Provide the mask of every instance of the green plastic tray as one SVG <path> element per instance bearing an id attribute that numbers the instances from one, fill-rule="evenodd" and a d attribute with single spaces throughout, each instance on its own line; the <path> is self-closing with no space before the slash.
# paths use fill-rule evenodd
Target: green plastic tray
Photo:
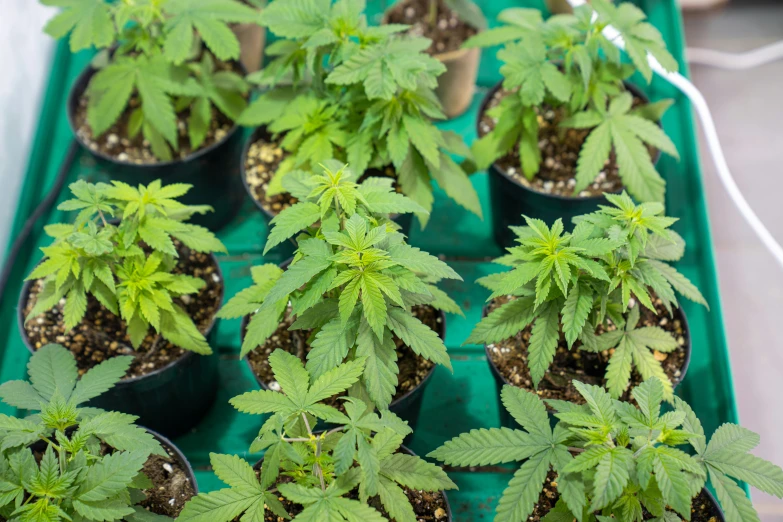
<path id="1" fill-rule="evenodd" d="M 464 308 L 465 318 L 448 316 L 446 342 L 453 360 L 454 374 L 438 367 L 426 393 L 418 428 L 410 447 L 424 455 L 447 439 L 473 428 L 499 426 L 495 386 L 481 346 L 461 346 L 480 315 L 487 292 L 473 283 L 479 277 L 496 269 L 487 261 L 501 252 L 492 237 L 486 173 L 474 176 L 473 183 L 480 196 L 485 215 L 482 221 L 462 210 L 438 192 L 432 219 L 426 231 L 413 230 L 410 243 L 447 258 L 465 280 L 445 288 Z M 691 108 L 687 100 L 661 79 L 645 89 L 652 99 L 675 97 L 676 103 L 662 123 L 682 154 L 679 162 L 665 156 L 658 165 L 668 184 L 667 200 L 668 214 L 681 218 L 675 227 L 687 241 L 687 254 L 677 267 L 700 287 L 711 306 L 709 311 L 688 302 L 684 304 L 693 336 L 693 352 L 688 374 L 677 392 L 692 404 L 709 434 L 723 422 L 737 422 L 737 417 L 710 232 Z M 210 452 L 236 453 L 253 462 L 260 456 L 246 453 L 262 419 L 237 413 L 226 402 L 231 397 L 256 387 L 250 371 L 238 359 L 239 321 L 223 321 L 219 325 L 220 393 L 216 404 L 203 423 L 191 433 L 175 441 L 194 465 L 202 492 L 222 486 L 208 468 Z M 58 44 L 31 156 L 13 227 L 12 240 L 51 185 L 72 136 L 65 113 L 67 93 L 76 76 L 89 62 L 91 53 L 70 54 L 65 43 Z M 40 222 L 20 253 L 0 308 L 0 381 L 22 378 L 28 356 L 17 329 L 16 306 L 22 280 L 41 256 L 37 248 L 48 243 L 41 226 L 64 219 L 63 213 L 54 210 Z M 220 234 L 231 254 L 221 260 L 229 297 L 249 283 L 249 268 L 262 261 L 261 252 L 267 227 L 249 200 L 237 220 Z M 494 468 L 454 474 L 461 490 L 449 494 L 457 521 L 491 520 L 495 505 L 509 478 L 509 470 Z M 642 0 L 638 2 L 661 32 L 683 70 L 683 30 L 675 0 Z M 494 49 L 483 55 L 478 90 L 468 113 L 443 125 L 462 134 L 470 143 L 475 137 L 476 112 L 484 92 L 499 79 Z M 97 171 L 89 154 L 80 153 L 69 176 L 99 179 L 105 174 Z M 490 20 L 511 1 L 485 0 L 479 2 Z M 370 0 L 371 20 L 376 19 L 383 4 Z M 532 0 L 525 5 L 541 8 L 542 0 Z M 0 412 L 15 413 L 4 405 L 0 405 Z"/>

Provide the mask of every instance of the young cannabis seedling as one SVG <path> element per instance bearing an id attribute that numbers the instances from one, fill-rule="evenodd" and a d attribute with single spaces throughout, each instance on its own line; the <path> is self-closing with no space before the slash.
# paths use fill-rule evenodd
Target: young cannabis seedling
<path id="1" fill-rule="evenodd" d="M 282 137 L 281 146 L 291 154 L 281 165 L 270 185 L 270 195 L 283 190 L 282 178 L 292 169 L 314 169 L 323 158 L 333 157 L 350 164 L 359 178 L 370 169 L 381 169 L 393 165 L 401 191 L 428 212 L 416 212 L 420 222 L 425 225 L 433 202 L 431 183 L 433 179 L 460 205 L 481 217 L 479 200 L 465 172 L 451 157 L 451 153 L 469 157 L 470 151 L 457 134 L 439 130 L 431 120 L 445 118 L 433 90 L 437 85 L 437 76 L 446 69 L 438 60 L 425 53 L 431 42 L 427 39 L 399 36 L 408 26 L 396 24 L 368 27 L 360 3 L 343 0 L 334 3 L 329 11 L 315 13 L 299 8 L 297 0 L 276 0 L 262 13 L 262 21 L 279 39 L 266 50 L 269 55 L 276 57 L 263 71 L 250 76 L 248 80 L 265 85 L 274 85 L 282 79 L 292 79 L 296 84 L 309 77 L 306 88 L 276 87 L 248 107 L 239 122 L 244 125 L 267 125 L 270 132 Z"/>
<path id="2" fill-rule="evenodd" d="M 527 520 L 537 502 L 550 468 L 557 474 L 556 487 L 559 498 L 554 513 L 544 519 L 594 521 L 642 522 L 644 510 L 660 522 L 672 520 L 673 511 L 686 520 L 691 519 L 691 501 L 704 487 L 709 476 L 728 522 L 759 520 L 747 496 L 733 479 L 744 481 L 765 492 L 783 498 L 783 469 L 747 452 L 759 443 L 758 435 L 734 424 L 722 424 L 707 442 L 702 425 L 691 408 L 682 399 L 674 398 L 674 411 L 660 413 L 665 389 L 660 380 L 653 378 L 634 388 L 632 395 L 637 405 L 615 400 L 602 388 L 573 381 L 586 403 L 583 407 L 562 401 L 545 401 L 555 410 L 558 423 L 552 429 L 544 402 L 536 394 L 506 385 L 502 391 L 503 405 L 524 430 L 499 428 L 473 430 L 449 441 L 429 455 L 450 465 L 471 466 L 522 461 L 522 465 L 511 480 L 498 505 L 495 520 L 513 522 Z M 690 455 L 677 447 L 690 444 L 697 454 Z"/>
<path id="3" fill-rule="evenodd" d="M 63 7 L 64 11 L 48 22 L 45 31 L 54 38 L 69 37 L 72 52 L 92 47 L 104 50 L 94 62 L 100 69 L 91 80 L 86 93 L 88 99 L 87 120 L 94 136 L 100 136 L 115 124 L 124 112 L 131 110 L 127 130 L 128 137 L 135 138 L 140 131 L 158 159 L 168 161 L 179 147 L 177 114 L 188 110 L 188 128 L 191 149 L 196 150 L 203 144 L 215 109 L 235 121 L 246 107 L 247 85 L 241 75 L 227 68 L 214 68 L 213 56 L 222 62 L 237 60 L 240 54 L 239 43 L 228 23 L 257 22 L 259 15 L 256 10 L 235 0 L 129 2 L 125 1 L 106 2 L 102 0 L 41 0 L 43 4 Z"/>
<path id="4" fill-rule="evenodd" d="M 31 280 L 43 279 L 43 289 L 27 317 L 27 321 L 56 306 L 64 298 L 64 322 L 66 329 L 71 329 L 81 322 L 87 310 L 87 294 L 92 295 L 107 309 L 125 320 L 132 345 L 138 349 L 151 326 L 161 335 L 178 346 L 203 354 L 211 354 L 211 349 L 191 318 L 175 300 L 180 296 L 197 293 L 205 284 L 200 278 L 173 272 L 178 254 L 174 243 L 175 239 L 194 251 L 208 253 L 226 250 L 220 241 L 206 228 L 185 222 L 193 213 L 211 210 L 209 206 L 186 206 L 175 199 L 190 191 L 191 185 L 177 184 L 162 186 L 159 180 L 138 188 L 119 182 L 93 184 L 80 180 L 69 186 L 75 198 L 61 203 L 58 210 L 79 211 L 73 224 L 57 224 L 46 227 L 46 233 L 55 239 L 50 246 L 42 248 L 45 258 L 26 279 Z M 120 219 L 116 225 L 112 218 Z"/>
<path id="5" fill-rule="evenodd" d="M 75 360 L 71 352 L 59 345 L 47 345 L 35 352 L 28 363 L 29 381 L 9 381 L 0 386 L 0 397 L 8 405 L 38 413 L 23 419 L 0 414 L 0 516 L 11 521 L 28 522 L 58 522 L 62 520 L 140 522 L 167 518 L 153 514 L 136 505 L 146 498 L 142 490 L 154 486 L 141 470 L 151 454 L 167 457 L 166 452 L 149 432 L 135 425 L 136 416 L 80 406 L 111 388 L 124 376 L 133 358 L 128 356 L 118 356 L 105 361 L 88 371 L 79 379 Z M 113 449 L 106 453 L 103 444 Z"/>
<path id="6" fill-rule="evenodd" d="M 655 170 L 647 146 L 655 148 L 678 158 L 674 144 L 656 124 L 670 103 L 666 101 L 632 108 L 633 98 L 622 82 L 638 70 L 649 83 L 653 74 L 646 59 L 648 51 L 669 71 L 677 71 L 677 63 L 668 51 L 658 30 L 645 21 L 644 13 L 627 1 L 615 6 L 605 0 L 576 8 L 572 16 L 556 16 L 544 21 L 539 10 L 514 8 L 501 12 L 498 18 L 507 25 L 477 34 L 465 43 L 468 48 L 507 44 L 498 54 L 504 79 L 503 89 L 510 92 L 487 114 L 497 120 L 494 130 L 476 142 L 473 149 L 478 168 L 486 168 L 518 145 L 522 172 L 531 181 L 538 171 L 542 160 L 539 145 L 539 125 L 537 110 L 545 104 L 564 112 L 563 128 L 592 129 L 579 152 L 574 193 L 578 194 L 594 181 L 608 159 L 615 157 L 622 181 L 632 196 L 641 201 L 663 201 L 665 182 Z M 622 64 L 620 50 L 601 33 L 608 24 L 613 26 L 622 34 L 632 64 Z"/>
<path id="7" fill-rule="evenodd" d="M 259 474 L 247 463 L 236 456 L 210 454 L 211 461 L 217 475 L 229 488 L 197 496 L 186 505 L 178 520 L 182 522 L 228 522 L 245 513 L 244 517 L 263 521 L 265 508 L 285 519 L 292 518 L 278 498 L 281 494 L 291 504 L 298 506 L 295 521 L 323 520 L 346 521 L 386 521 L 376 507 L 381 506 L 396 522 L 416 522 L 417 518 L 403 488 L 434 491 L 456 487 L 441 468 L 414 456 L 399 451 L 403 438 L 410 430 L 406 423 L 389 411 L 376 412 L 359 399 L 344 397 L 344 413 L 323 401 L 350 389 L 362 375 L 365 359 L 358 359 L 341 364 L 314 379 L 299 358 L 279 349 L 269 356 L 275 378 L 281 385 L 281 392 L 257 390 L 232 398 L 231 403 L 240 411 L 252 414 L 273 414 L 262 426 L 249 451 L 254 452 L 266 450 Z M 313 431 L 318 420 L 335 425 L 330 431 Z M 358 500 L 348 495 L 358 490 Z"/>
<path id="8" fill-rule="evenodd" d="M 606 194 L 611 206 L 601 206 L 599 211 L 575 218 L 576 226 L 572 233 L 565 233 L 560 219 L 550 229 L 541 220 L 526 218 L 527 227 L 515 227 L 519 245 L 508 249 L 509 254 L 497 259 L 495 263 L 512 267 L 511 271 L 484 277 L 478 282 L 493 292 L 488 300 L 508 295 L 516 297 L 494 310 L 477 325 L 466 342 L 489 344 L 510 338 L 532 324 L 532 331 L 528 348 L 531 377 L 536 387 L 552 362 L 562 333 L 570 348 L 579 340 L 579 349 L 595 352 L 615 348 L 606 373 L 607 388 L 614 398 L 618 397 L 628 388 L 632 367 L 645 379 L 656 376 L 664 383 L 667 398 L 671 397 L 672 385 L 650 348 L 665 352 L 675 349 L 678 343 L 666 332 L 658 327 L 637 327 L 640 305 L 657 313 L 650 295 L 654 293 L 670 313 L 677 304 L 675 290 L 690 300 L 707 306 L 703 296 L 691 282 L 665 261 L 677 261 L 684 254 L 684 242 L 670 227 L 677 219 L 663 216 L 663 206 L 657 202 L 635 205 L 628 195 L 618 195 Z M 594 335 L 598 326 L 607 324 L 609 319 L 618 329 L 599 336 Z M 636 302 L 627 321 L 623 316 L 629 309 L 632 297 Z"/>
<path id="9" fill-rule="evenodd" d="M 435 257 L 405 243 L 405 238 L 388 218 L 389 213 L 424 212 L 415 202 L 394 191 L 390 178 L 370 178 L 357 185 L 354 173 L 339 162 L 329 161 L 323 167 L 323 174 L 293 173 L 286 177 L 286 188 L 300 201 L 275 217 L 265 251 L 297 234 L 297 252 L 287 271 L 267 265 L 254 270 L 254 285 L 233 297 L 220 312 L 220 317 L 233 318 L 252 314 L 241 351 L 243 355 L 265 342 L 277 329 L 289 304 L 295 320 L 290 329 L 312 330 L 306 368 L 316 379 L 347 358 L 366 358 L 362 383 L 373 402 L 380 408 L 388 407 L 396 388 L 398 369 L 393 335 L 397 336 L 418 355 L 450 368 L 450 361 L 443 342 L 437 334 L 412 314 L 411 306 L 427 304 L 450 313 L 461 313 L 458 305 L 434 285 L 442 279 L 462 279 L 449 266 Z"/>

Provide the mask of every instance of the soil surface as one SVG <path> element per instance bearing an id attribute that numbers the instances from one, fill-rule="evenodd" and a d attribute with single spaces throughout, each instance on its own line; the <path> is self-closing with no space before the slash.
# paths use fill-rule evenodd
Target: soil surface
<path id="1" fill-rule="evenodd" d="M 497 160 L 496 164 L 506 175 L 525 186 L 539 192 L 566 197 L 582 198 L 599 196 L 604 193 L 619 192 L 624 189 L 613 150 L 604 164 L 604 168 L 590 185 L 578 194 L 574 194 L 576 172 L 578 156 L 582 146 L 592 129 L 566 129 L 559 126 L 566 116 L 565 108 L 554 108 L 547 103 L 535 108 L 538 115 L 539 131 L 539 147 L 542 159 L 539 171 L 532 180 L 528 180 L 521 171 L 518 145 L 515 145 L 511 152 Z M 485 112 L 482 116 L 479 126 L 479 136 L 484 136 L 493 130 L 497 122 Z M 510 92 L 501 88 L 495 91 L 494 95 L 487 105 L 487 110 L 497 106 Z M 647 147 L 652 159 L 658 153 L 656 148 Z M 645 102 L 635 95 L 633 103 L 635 107 Z"/>
<path id="2" fill-rule="evenodd" d="M 544 399 L 559 399 L 581 404 L 585 401 L 571 382 L 575 379 L 588 384 L 605 386 L 605 376 L 612 350 L 595 353 L 579 350 L 579 340 L 570 351 L 562 332 L 554 360 L 539 384 L 537 394 Z M 489 357 L 508 383 L 534 392 L 533 385 L 528 366 L 528 346 L 532 327 L 529 326 L 513 337 L 487 346 Z M 673 319 L 669 315 L 659 298 L 653 299 L 658 315 L 642 306 L 640 315 L 639 326 L 658 326 L 672 334 L 679 344 L 678 348 L 668 354 L 654 351 L 653 356 L 660 361 L 665 372 L 675 386 L 682 378 L 682 369 L 687 356 L 685 348 L 686 341 L 680 309 L 675 309 Z M 630 389 L 643 381 L 634 366 L 631 376 L 630 386 L 622 398 L 628 399 Z M 504 297 L 494 300 L 489 306 L 490 311 L 513 298 Z M 605 330 L 614 330 L 615 326 L 610 324 Z"/>
<path id="3" fill-rule="evenodd" d="M 118 161 L 133 164 L 154 164 L 162 162 L 153 153 L 148 141 L 144 139 L 141 132 L 134 138 L 130 138 L 127 131 L 130 118 L 134 110 L 140 106 L 140 100 L 137 94 L 133 95 L 124 111 L 113 125 L 99 137 L 95 137 L 87 122 L 87 110 L 88 100 L 84 92 L 80 97 L 74 112 L 74 123 L 78 138 L 83 141 L 90 150 L 101 153 Z M 206 138 L 199 148 L 192 150 L 188 133 L 188 120 L 191 111 L 187 109 L 177 113 L 178 151 L 172 150 L 173 160 L 184 159 L 196 152 L 223 140 L 235 125 L 231 119 L 212 106 L 211 110 L 212 114 L 210 125 Z M 235 65 L 216 62 L 216 67 L 225 70 L 231 70 L 243 75 L 241 68 Z"/>
<path id="4" fill-rule="evenodd" d="M 559 498 L 559 494 L 556 488 L 557 484 L 556 480 L 557 476 L 555 472 L 550 470 L 547 476 L 538 502 L 535 506 L 533 512 L 527 519 L 530 522 L 539 522 L 554 508 Z M 721 520 L 719 511 L 706 494 L 702 491 L 692 501 L 691 518 L 691 522 L 718 522 Z M 643 520 L 652 520 L 654 517 L 643 508 Z"/>
<path id="5" fill-rule="evenodd" d="M 422 36 L 432 40 L 432 44 L 426 51 L 431 55 L 435 55 L 458 50 L 464 41 L 477 33 L 476 28 L 461 20 L 455 12 L 447 6 L 444 0 L 405 0 L 396 4 L 386 15 L 386 23 L 403 24 L 412 26 L 407 32 L 414 36 Z M 431 5 L 432 1 L 436 2 L 437 10 L 435 20 L 431 18 Z"/>
<path id="6" fill-rule="evenodd" d="M 289 308 L 284 319 L 280 324 L 277 330 L 264 344 L 250 352 L 247 357 L 254 374 L 263 383 L 271 390 L 280 391 L 280 387 L 275 379 L 268 358 L 275 349 L 281 348 L 299 357 L 302 361 L 306 361 L 306 356 L 310 349 L 307 339 L 310 332 L 301 330 L 291 331 L 287 330 L 293 322 Z M 416 387 L 427 377 L 434 367 L 434 363 L 417 355 L 399 339 L 395 336 L 398 359 L 397 363 L 399 370 L 397 391 L 393 399 L 397 399 Z M 439 312 L 430 306 L 421 305 L 412 307 L 413 314 L 425 324 L 437 332 L 443 331 L 442 318 Z M 334 397 L 334 404 L 341 403 Z"/>
<path id="7" fill-rule="evenodd" d="M 176 518 L 182 510 L 186 502 L 195 496 L 194 488 L 184 468 L 170 450 L 165 448 L 171 457 L 167 458 L 152 454 L 143 467 L 143 472 L 153 483 L 155 487 L 143 491 L 147 497 L 140 505 L 149 511 L 157 514 Z"/>
<path id="8" fill-rule="evenodd" d="M 105 308 L 93 296 L 88 295 L 87 311 L 82 322 L 70 331 L 65 329 L 63 312 L 65 299 L 52 309 L 25 323 L 25 331 L 32 346 L 36 350 L 49 343 L 58 343 L 69 349 L 75 355 L 80 375 L 105 360 L 118 355 L 132 355 L 136 357 L 124 378 L 138 377 L 164 367 L 184 355 L 185 351 L 159 336 L 152 327 L 137 351 L 133 349 L 123 320 Z M 179 255 L 174 272 L 202 278 L 207 284 L 196 294 L 175 298 L 174 302 L 182 306 L 194 321 L 202 333 L 206 333 L 221 303 L 223 283 L 211 255 L 192 251 L 174 239 Z M 37 296 L 44 286 L 41 279 L 32 284 L 24 312 L 25 316 L 34 306 Z"/>
<path id="9" fill-rule="evenodd" d="M 275 215 L 296 203 L 297 199 L 286 192 L 272 196 L 267 196 L 268 186 L 282 161 L 290 154 L 282 149 L 279 144 L 279 140 L 275 141 L 268 137 L 261 135 L 250 145 L 245 161 L 245 177 L 252 196 L 268 213 Z"/>

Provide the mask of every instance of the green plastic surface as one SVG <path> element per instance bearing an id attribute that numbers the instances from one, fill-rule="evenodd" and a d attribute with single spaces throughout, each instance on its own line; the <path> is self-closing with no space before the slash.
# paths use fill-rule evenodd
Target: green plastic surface
<path id="1" fill-rule="evenodd" d="M 501 252 L 492 237 L 486 173 L 474 175 L 473 183 L 480 196 L 485 215 L 482 221 L 464 211 L 438 192 L 431 222 L 424 232 L 414 225 L 410 243 L 446 258 L 464 278 L 464 283 L 452 283 L 444 288 L 464 307 L 465 318 L 448 316 L 446 342 L 453 360 L 454 373 L 438 368 L 427 389 L 419 423 L 410 448 L 424 455 L 447 439 L 473 428 L 499 426 L 495 386 L 481 346 L 460 346 L 480 316 L 487 292 L 473 283 L 477 278 L 497 269 L 487 261 Z M 687 376 L 677 392 L 692 404 L 709 434 L 723 422 L 737 422 L 737 417 L 706 206 L 691 108 L 687 100 L 661 79 L 644 89 L 653 100 L 671 96 L 677 103 L 667 113 L 662 124 L 677 145 L 681 158 L 680 162 L 664 156 L 657 166 L 668 182 L 667 199 L 668 214 L 681 218 L 675 227 L 687 241 L 687 253 L 677 267 L 701 289 L 711 306 L 710 311 L 686 301 L 684 305 L 693 336 L 693 353 Z M 220 393 L 215 406 L 197 430 L 176 440 L 196 470 L 201 491 L 210 490 L 221 486 L 208 467 L 209 452 L 235 453 L 254 461 L 259 457 L 246 453 L 262 419 L 234 412 L 226 400 L 256 386 L 248 368 L 238 360 L 239 320 L 219 323 Z M 89 61 L 90 53 L 71 54 L 63 41 L 57 47 L 32 153 L 13 228 L 12 240 L 51 185 L 71 139 L 65 109 L 68 90 L 76 77 Z M 20 253 L 0 308 L 0 382 L 23 377 L 28 354 L 17 329 L 17 300 L 23 278 L 42 255 L 37 249 L 48 242 L 41 229 L 45 222 L 55 222 L 65 217 L 56 209 L 40 221 Z M 231 253 L 220 261 L 227 283 L 226 296 L 231 296 L 249 283 L 249 268 L 262 260 L 260 253 L 267 229 L 252 203 L 247 200 L 238 220 L 219 234 Z M 510 469 L 496 468 L 453 474 L 461 490 L 449 494 L 457 522 L 491 520 L 495 505 L 509 478 Z M 675 0 L 642 0 L 637 2 L 661 32 L 683 69 L 683 31 Z M 460 133 L 470 142 L 474 139 L 476 112 L 484 92 L 500 78 L 494 49 L 483 55 L 478 89 L 471 108 L 466 114 L 442 125 Z M 102 178 L 89 154 L 80 152 L 69 177 Z M 490 22 L 509 1 L 486 0 L 480 1 Z M 372 21 L 382 9 L 381 2 L 369 0 Z M 526 3 L 541 8 L 541 0 Z M 8 408 L 1 404 L 0 411 L 9 413 Z"/>

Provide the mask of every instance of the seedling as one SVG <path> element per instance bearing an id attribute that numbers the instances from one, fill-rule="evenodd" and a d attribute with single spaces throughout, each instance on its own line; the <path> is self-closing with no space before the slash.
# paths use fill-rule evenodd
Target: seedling
<path id="1" fill-rule="evenodd" d="M 537 110 L 545 105 L 565 111 L 566 119 L 560 123 L 563 129 L 592 129 L 579 152 L 574 193 L 578 194 L 595 180 L 607 160 L 614 154 L 622 181 L 630 194 L 640 201 L 663 201 L 665 182 L 655 169 L 647 145 L 678 158 L 676 147 L 656 123 L 671 103 L 667 101 L 633 107 L 633 95 L 623 87 L 623 81 L 637 71 L 649 82 L 653 74 L 646 57 L 650 52 L 667 71 L 677 71 L 677 62 L 666 49 L 659 31 L 645 21 L 646 15 L 628 1 L 615 6 L 606 0 L 601 0 L 576 8 L 573 15 L 553 16 L 544 22 L 539 10 L 516 8 L 504 10 L 498 18 L 507 25 L 477 34 L 464 44 L 468 47 L 482 47 L 506 44 L 497 57 L 504 63 L 500 70 L 504 77 L 503 88 L 510 92 L 488 114 L 497 120 L 494 130 L 476 142 L 473 149 L 478 168 L 486 168 L 518 145 L 522 172 L 530 181 L 538 173 L 542 159 L 539 147 L 539 125 Z M 623 36 L 631 63 L 622 63 L 619 49 L 601 33 L 608 24 L 614 26 Z"/>
<path id="2" fill-rule="evenodd" d="M 546 401 L 556 412 L 557 423 L 552 429 L 544 402 L 536 394 L 507 385 L 502 388 L 503 405 L 524 430 L 503 428 L 477 429 L 454 438 L 428 455 L 450 465 L 461 466 L 491 465 L 518 461 L 523 463 L 504 492 L 497 507 L 496 522 L 526 520 L 533 510 L 550 469 L 556 473 L 557 505 L 543 520 L 557 520 L 641 522 L 645 511 L 661 522 L 682 518 L 691 520 L 691 503 L 710 479 L 728 522 L 745 522 L 759 519 L 750 501 L 734 480 L 741 480 L 779 498 L 783 496 L 783 469 L 749 453 L 759 442 L 759 435 L 730 422 L 719 427 L 708 442 L 701 424 L 691 408 L 681 399 L 675 396 L 672 411 L 661 414 L 664 386 L 660 380 L 653 378 L 634 388 L 632 394 L 635 404 L 615 400 L 602 388 L 573 381 L 587 404 L 579 406 L 563 401 Z M 689 444 L 695 452 L 693 456 L 677 447 Z"/>
<path id="3" fill-rule="evenodd" d="M 151 455 L 169 456 L 150 433 L 134 424 L 136 416 L 80 406 L 86 402 L 109 390 L 124 376 L 134 358 L 127 356 L 119 356 L 106 360 L 88 371 L 79 379 L 75 360 L 71 352 L 59 345 L 47 345 L 35 352 L 28 363 L 29 381 L 9 381 L 0 386 L 0 397 L 7 405 L 37 413 L 25 419 L 0 414 L 0 516 L 11 521 L 28 522 L 58 522 L 62 520 L 80 520 L 141 522 L 169 518 L 151 513 L 138 505 L 145 497 L 143 490 L 154 486 L 142 471 L 142 467 Z"/>
<path id="4" fill-rule="evenodd" d="M 570 347 L 580 340 L 579 349 L 596 352 L 614 348 L 606 374 L 607 388 L 613 397 L 618 398 L 629 386 L 632 367 L 645 379 L 655 376 L 663 382 L 667 399 L 671 397 L 672 385 L 650 349 L 668 353 L 677 347 L 677 342 L 661 328 L 652 326 L 637 327 L 640 305 L 657 313 L 651 297 L 654 292 L 670 313 L 678 304 L 675 291 L 693 301 L 706 306 L 706 300 L 691 282 L 665 261 L 678 261 L 684 253 L 684 240 L 668 227 L 678 220 L 663 215 L 663 206 L 657 202 L 635 205 L 628 195 L 606 195 L 612 206 L 601 206 L 599 211 L 575 218 L 576 226 L 572 233 L 565 233 L 560 219 L 550 229 L 541 220 L 526 218 L 527 227 L 514 227 L 519 245 L 508 249 L 509 254 L 497 259 L 495 263 L 512 267 L 511 271 L 485 277 L 477 281 L 493 292 L 488 300 L 508 295 L 516 297 L 494 310 L 476 326 L 466 343 L 492 343 L 508 339 L 533 323 L 528 349 L 531 376 L 536 387 L 552 362 L 562 333 Z M 599 336 L 595 334 L 598 325 L 607 325 L 610 320 L 618 328 Z M 626 318 L 632 298 L 636 303 Z"/>
<path id="5" fill-rule="evenodd" d="M 191 185 L 177 184 L 162 186 L 159 180 L 138 188 L 119 182 L 93 184 L 80 180 L 69 186 L 75 198 L 61 203 L 58 208 L 67 211 L 78 211 L 74 224 L 51 224 L 44 229 L 54 240 L 50 246 L 42 248 L 45 258 L 28 276 L 27 280 L 43 279 L 43 289 L 27 317 L 27 321 L 56 306 L 64 298 L 64 323 L 66 329 L 71 329 L 81 322 L 87 310 L 87 294 L 93 295 L 106 309 L 125 320 L 132 345 L 136 348 L 140 346 L 150 327 L 177 346 L 203 354 L 211 354 L 211 349 L 193 321 L 176 300 L 180 296 L 197 293 L 205 284 L 203 279 L 173 272 L 178 254 L 174 239 L 193 250 L 208 253 L 226 250 L 220 241 L 204 227 L 184 222 L 194 213 L 212 210 L 207 206 L 186 206 L 175 199 L 190 191 Z"/>
<path id="6" fill-rule="evenodd" d="M 130 139 L 141 133 L 158 159 L 168 161 L 179 147 L 177 113 L 189 113 L 187 122 L 190 145 L 194 151 L 202 146 L 216 110 L 235 121 L 246 107 L 247 85 L 242 76 L 229 67 L 216 67 L 214 59 L 227 64 L 239 58 L 240 46 L 228 23 L 258 22 L 259 12 L 235 0 L 209 0 L 205 1 L 177 0 L 142 2 L 91 0 L 41 0 L 43 4 L 63 7 L 64 11 L 49 21 L 44 30 L 54 38 L 69 37 L 71 50 L 75 52 L 92 47 L 103 50 L 92 63 L 100 69 L 90 81 L 86 94 L 88 99 L 87 120 L 94 137 L 102 135 L 115 124 L 123 113 L 135 107 L 130 113 L 126 131 Z"/>
<path id="7" fill-rule="evenodd" d="M 437 76 L 446 69 L 439 61 L 424 52 L 430 45 L 430 39 L 399 36 L 408 26 L 396 24 L 368 27 L 359 2 L 337 1 L 328 12 L 315 14 L 299 8 L 297 0 L 277 0 L 264 10 L 261 22 L 281 39 L 269 46 L 266 53 L 275 57 L 265 69 L 247 78 L 254 83 L 274 86 L 284 79 L 299 85 L 308 80 L 302 88 L 275 87 L 252 104 L 241 117 L 240 124 L 254 126 L 267 125 L 267 129 L 281 140 L 281 147 L 291 154 L 280 166 L 268 189 L 269 196 L 283 191 L 282 179 L 291 169 L 314 169 L 322 159 L 334 157 L 349 164 L 359 178 L 370 169 L 383 169 L 392 164 L 401 191 L 426 210 L 416 214 L 424 226 L 433 202 L 432 179 L 460 205 L 481 217 L 479 200 L 466 174 L 450 155 L 470 156 L 470 151 L 457 134 L 439 130 L 431 120 L 445 118 L 433 90 L 437 85 Z"/>
<path id="8" fill-rule="evenodd" d="M 357 185 L 355 173 L 339 162 L 329 161 L 322 168 L 323 174 L 300 172 L 285 176 L 286 188 L 300 201 L 279 214 L 273 221 L 265 251 L 295 235 L 298 247 L 292 263 L 285 271 L 269 265 L 254 269 L 254 285 L 233 297 L 220 312 L 220 317 L 233 318 L 252 314 L 241 350 L 243 356 L 266 341 L 277 329 L 289 304 L 295 320 L 291 330 L 313 330 L 309 340 L 311 349 L 307 355 L 307 369 L 316 379 L 347 358 L 367 358 L 361 385 L 377 407 L 387 408 L 397 385 L 397 357 L 393 335 L 397 336 L 418 355 L 450 368 L 450 361 L 444 345 L 438 334 L 411 313 L 412 305 L 427 304 L 447 312 L 461 313 L 458 305 L 434 284 L 443 279 L 462 279 L 446 263 L 406 243 L 396 224 L 388 219 L 388 213 L 426 212 L 417 203 L 393 190 L 391 178 L 370 178 Z"/>
<path id="9" fill-rule="evenodd" d="M 278 497 L 282 496 L 301 511 L 293 520 L 386 521 L 376 507 L 379 503 L 390 517 L 398 522 L 416 522 L 417 518 L 403 488 L 431 491 L 457 488 L 441 468 L 418 457 L 399 452 L 403 437 L 411 432 L 406 423 L 389 411 L 376 412 L 359 399 L 343 397 L 345 413 L 323 402 L 346 391 L 363 375 L 365 359 L 358 359 L 336 366 L 314 379 L 298 357 L 279 349 L 269 357 L 276 378 L 283 391 L 256 390 L 233 398 L 230 403 L 240 411 L 252 414 L 273 414 L 264 424 L 249 450 L 253 453 L 265 450 L 264 459 L 258 476 L 250 465 L 236 456 L 211 454 L 212 466 L 218 476 L 229 488 L 197 496 L 186 505 L 178 520 L 182 522 L 230 522 L 244 513 L 244 519 L 264 520 L 265 507 L 284 520 L 291 518 Z M 327 431 L 313 432 L 317 419 L 337 426 Z M 358 490 L 358 499 L 350 494 Z"/>

